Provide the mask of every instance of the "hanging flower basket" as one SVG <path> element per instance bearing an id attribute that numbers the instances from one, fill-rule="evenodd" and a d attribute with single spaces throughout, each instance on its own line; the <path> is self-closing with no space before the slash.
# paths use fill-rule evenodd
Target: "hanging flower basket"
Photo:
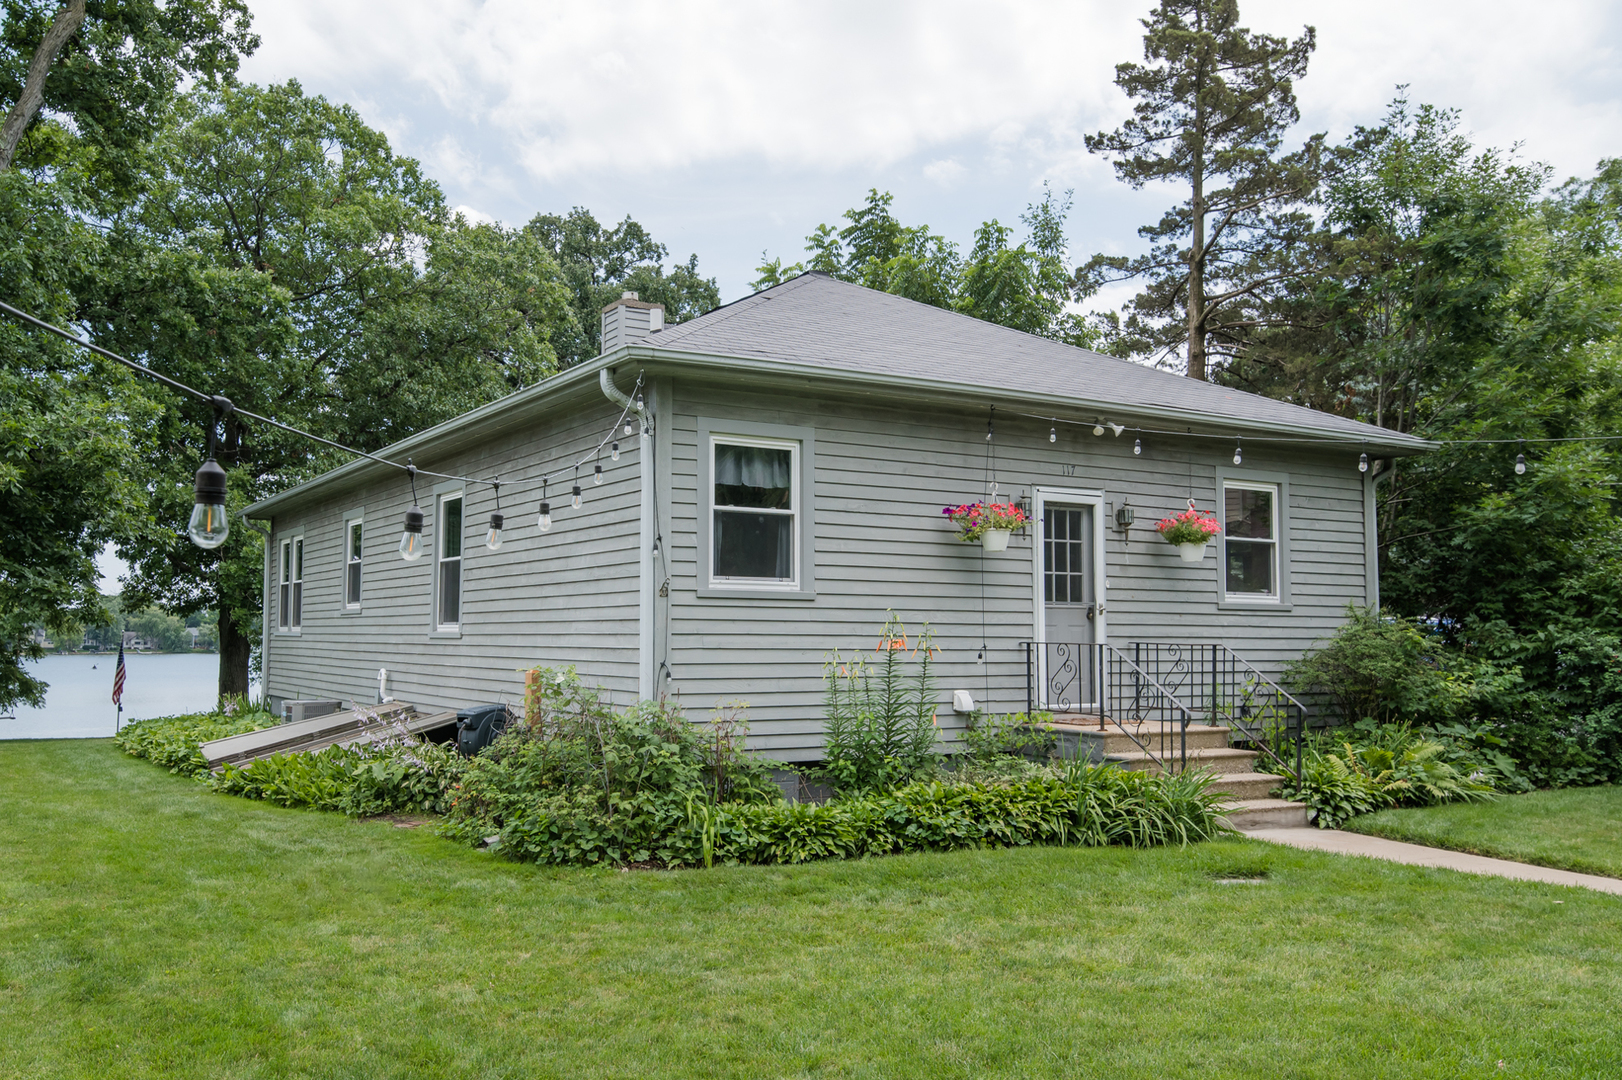
<path id="1" fill-rule="evenodd" d="M 1027 519 L 1022 509 L 1015 503 L 988 503 L 983 502 L 945 507 L 942 511 L 957 527 L 957 538 L 964 542 L 980 542 L 986 552 L 998 552 L 1006 550 L 1010 534 L 1025 526 Z"/>
<path id="2" fill-rule="evenodd" d="M 1157 523 L 1157 529 L 1167 542 L 1174 546 L 1184 561 L 1195 563 L 1202 561 L 1209 541 L 1221 532 L 1221 526 L 1214 517 L 1202 514 L 1196 510 L 1194 502 L 1190 500 L 1186 511 L 1165 518 Z"/>

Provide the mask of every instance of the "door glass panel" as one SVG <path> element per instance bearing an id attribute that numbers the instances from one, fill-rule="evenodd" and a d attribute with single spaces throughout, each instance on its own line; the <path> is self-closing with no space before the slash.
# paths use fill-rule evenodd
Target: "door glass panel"
<path id="1" fill-rule="evenodd" d="M 1047 603 L 1086 603 L 1084 510 L 1049 507 L 1044 512 L 1044 597 Z"/>

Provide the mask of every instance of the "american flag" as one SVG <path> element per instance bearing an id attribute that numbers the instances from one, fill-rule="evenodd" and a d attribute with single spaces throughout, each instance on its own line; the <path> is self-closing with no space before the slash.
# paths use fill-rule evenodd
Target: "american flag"
<path id="1" fill-rule="evenodd" d="M 124 647 L 121 641 L 120 649 L 115 670 L 111 701 L 121 709 L 121 700 L 126 678 L 126 671 Z"/>

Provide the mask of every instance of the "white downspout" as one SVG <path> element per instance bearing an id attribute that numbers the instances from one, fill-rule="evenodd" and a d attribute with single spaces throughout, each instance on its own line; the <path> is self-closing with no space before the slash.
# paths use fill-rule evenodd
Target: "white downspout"
<path id="1" fill-rule="evenodd" d="M 261 703 L 268 705 L 269 665 L 271 632 L 268 610 L 271 587 L 271 531 L 267 528 L 258 526 L 239 513 L 239 519 L 246 528 L 263 536 L 263 558 L 261 608 L 262 638 L 261 647 Z"/>
<path id="2" fill-rule="evenodd" d="M 654 469 L 652 459 L 653 437 L 651 417 L 647 410 L 618 389 L 608 368 L 604 367 L 600 372 L 600 388 L 610 401 L 637 414 L 641 429 L 638 460 L 640 493 L 638 643 L 638 700 L 651 700 L 655 694 L 654 616 L 655 608 L 654 562 L 652 552 L 656 531 L 654 507 Z"/>

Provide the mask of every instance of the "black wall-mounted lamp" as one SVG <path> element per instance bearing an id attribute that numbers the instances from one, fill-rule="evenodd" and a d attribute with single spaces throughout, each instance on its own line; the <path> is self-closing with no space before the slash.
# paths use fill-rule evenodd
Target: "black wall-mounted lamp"
<path id="1" fill-rule="evenodd" d="M 1115 517 L 1117 529 L 1123 533 L 1129 530 L 1135 520 L 1135 513 L 1129 503 L 1124 503 L 1116 510 Z"/>

